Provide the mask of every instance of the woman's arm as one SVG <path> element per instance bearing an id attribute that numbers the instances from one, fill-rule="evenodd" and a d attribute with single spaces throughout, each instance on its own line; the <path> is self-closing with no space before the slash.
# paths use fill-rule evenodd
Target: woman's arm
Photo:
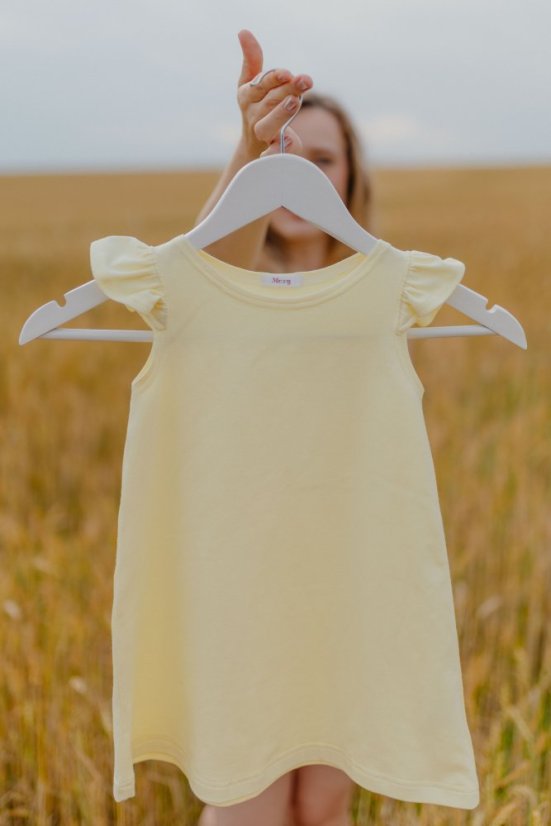
<path id="1" fill-rule="evenodd" d="M 263 247 L 270 219 L 268 214 L 227 235 L 204 248 L 206 252 L 223 261 L 247 269 L 254 269 Z M 195 220 L 194 227 L 198 224 L 210 213 L 221 197 L 230 182 L 241 168 L 251 161 L 260 157 L 261 151 L 266 148 L 265 144 L 248 142 L 244 136 L 240 140 L 231 159 L 223 172 L 214 189 Z"/>
<path id="2" fill-rule="evenodd" d="M 265 76 L 260 85 L 251 86 L 250 82 L 262 72 L 263 56 L 260 45 L 252 33 L 247 30 L 241 30 L 238 35 L 243 53 L 243 63 L 238 85 L 237 99 L 242 115 L 242 135 L 231 159 L 224 170 L 213 191 L 197 216 L 194 226 L 201 222 L 212 210 L 237 172 L 249 162 L 263 156 L 279 151 L 279 131 L 292 115 L 298 105 L 298 96 L 313 85 L 309 75 L 294 75 L 286 69 L 275 69 Z M 270 218 L 269 214 L 250 223 L 204 248 L 206 252 L 228 263 L 247 269 L 254 269 L 264 245 Z M 302 146 L 299 136 L 289 127 L 286 131 L 286 151 L 295 151 Z M 284 105 L 290 97 L 294 100 L 295 108 L 287 109 Z"/>

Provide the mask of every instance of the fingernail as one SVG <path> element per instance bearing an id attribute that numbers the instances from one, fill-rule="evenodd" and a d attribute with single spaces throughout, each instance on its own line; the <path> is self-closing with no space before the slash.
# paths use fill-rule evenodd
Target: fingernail
<path id="1" fill-rule="evenodd" d="M 296 98 L 290 97 L 289 97 L 285 100 L 284 105 L 285 110 L 291 111 L 295 108 L 296 108 L 298 102 Z"/>

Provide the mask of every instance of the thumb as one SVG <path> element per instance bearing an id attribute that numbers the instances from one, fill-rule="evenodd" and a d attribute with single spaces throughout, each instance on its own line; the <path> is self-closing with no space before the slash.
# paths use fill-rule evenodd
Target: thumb
<path id="1" fill-rule="evenodd" d="M 263 64 L 263 54 L 262 49 L 259 43 L 250 30 L 242 29 L 238 34 L 238 36 L 242 50 L 243 56 L 242 68 L 238 83 L 239 86 L 250 81 L 261 72 Z"/>

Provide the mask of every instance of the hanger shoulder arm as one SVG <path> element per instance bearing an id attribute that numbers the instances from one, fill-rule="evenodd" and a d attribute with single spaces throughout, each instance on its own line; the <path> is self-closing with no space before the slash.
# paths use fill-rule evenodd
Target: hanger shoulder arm
<path id="1" fill-rule="evenodd" d="M 348 246 L 368 254 L 378 240 L 358 224 L 346 208 L 336 189 L 328 177 L 312 162 L 294 154 L 276 154 L 251 161 L 238 171 L 211 212 L 185 236 L 196 248 L 203 248 L 234 231 L 282 206 L 333 236 Z"/>
<path id="2" fill-rule="evenodd" d="M 460 283 L 447 300 L 448 304 L 459 311 L 515 344 L 523 349 L 527 349 L 526 335 L 521 324 L 509 311 L 497 304 L 488 309 L 488 298 Z"/>
<path id="3" fill-rule="evenodd" d="M 72 289 L 64 294 L 65 304 L 61 305 L 55 300 L 48 302 L 35 310 L 26 320 L 21 330 L 18 344 L 23 345 L 51 331 L 63 323 L 72 319 L 107 300 L 108 298 L 99 287 L 96 281 L 92 280 Z"/>

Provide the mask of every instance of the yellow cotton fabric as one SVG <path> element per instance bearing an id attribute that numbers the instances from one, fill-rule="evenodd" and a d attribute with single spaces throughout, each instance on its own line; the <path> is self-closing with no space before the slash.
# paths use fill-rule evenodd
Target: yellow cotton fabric
<path id="1" fill-rule="evenodd" d="M 479 787 L 465 708 L 449 565 L 432 458 L 422 410 L 423 387 L 410 361 L 405 332 L 414 324 L 428 324 L 465 274 L 463 262 L 419 251 L 403 251 L 380 239 L 370 254 L 359 253 L 325 268 L 282 278 L 283 286 L 265 282 L 263 274 L 229 265 L 192 246 L 183 234 L 155 247 L 129 236 L 107 236 L 91 243 L 92 275 L 106 295 L 138 313 L 154 332 L 151 352 L 132 384 L 122 471 L 112 615 L 114 798 L 119 802 L 135 796 L 134 763 L 153 758 L 179 765 L 199 800 L 224 807 L 255 797 L 285 772 L 303 765 L 320 763 L 340 768 L 363 788 L 394 798 L 471 809 L 479 804 Z"/>

